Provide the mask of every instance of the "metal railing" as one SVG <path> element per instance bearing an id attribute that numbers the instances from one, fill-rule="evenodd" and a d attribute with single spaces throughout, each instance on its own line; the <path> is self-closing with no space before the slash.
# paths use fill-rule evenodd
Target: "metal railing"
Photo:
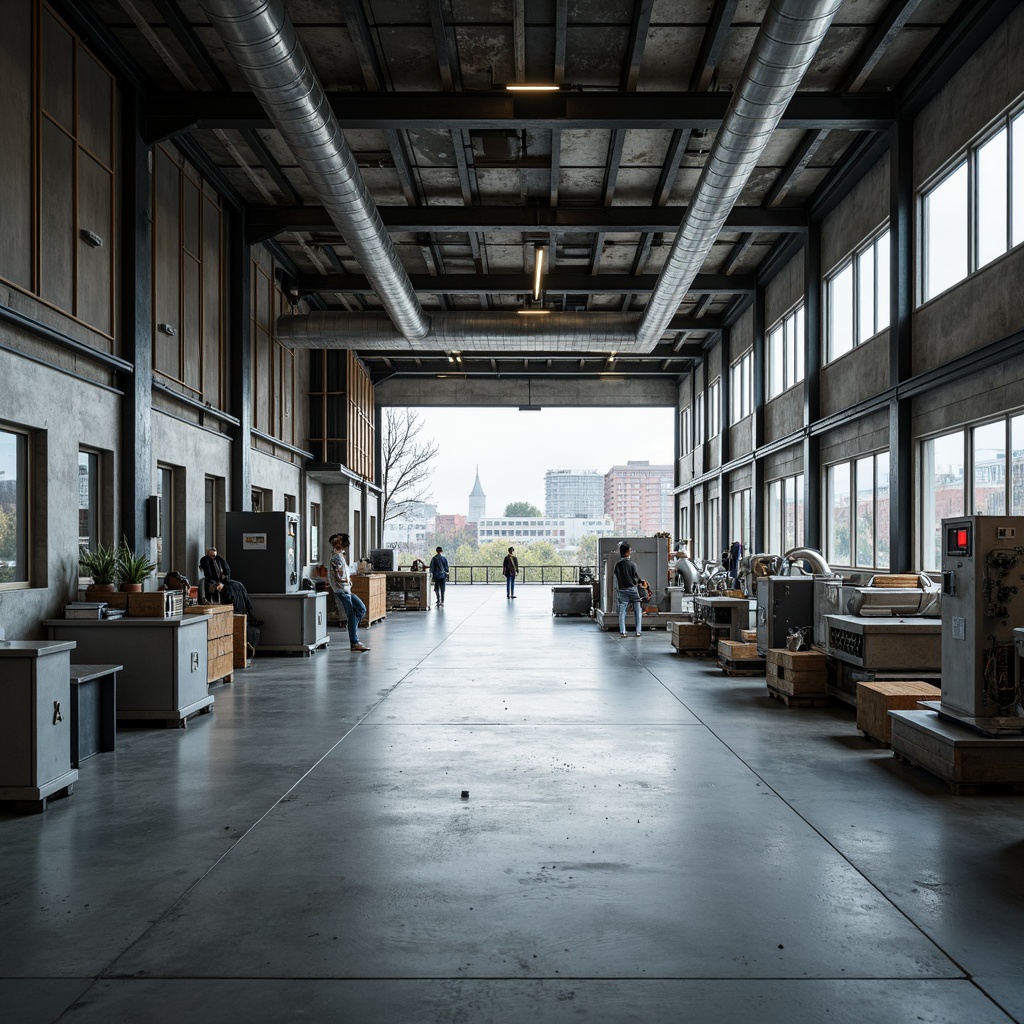
<path id="1" fill-rule="evenodd" d="M 521 566 L 516 585 L 547 584 L 576 584 L 580 577 L 580 565 L 532 565 Z M 491 565 L 461 565 L 449 564 L 449 584 L 504 584 L 505 579 L 501 572 L 501 566 Z"/>

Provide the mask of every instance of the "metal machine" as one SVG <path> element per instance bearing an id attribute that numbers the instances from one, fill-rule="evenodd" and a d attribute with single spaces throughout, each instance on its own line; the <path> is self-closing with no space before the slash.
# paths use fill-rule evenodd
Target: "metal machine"
<path id="1" fill-rule="evenodd" d="M 992 736 L 1024 732 L 1024 712 L 1015 645 L 1015 628 L 1024 623 L 1024 517 L 994 516 L 974 516 L 943 520 L 941 528 L 942 553 L 942 697 L 939 712 Z"/>
<path id="2" fill-rule="evenodd" d="M 794 629 L 808 629 L 808 641 L 814 621 L 814 576 L 760 576 L 756 581 L 757 613 L 757 654 L 763 657 L 767 655 L 768 650 L 785 648 L 790 631 Z"/>
<path id="3" fill-rule="evenodd" d="M 714 639 L 727 639 L 738 642 L 742 641 L 742 632 L 750 628 L 751 602 L 746 598 L 734 598 L 722 596 L 698 596 L 693 599 L 694 608 L 693 612 L 694 622 L 706 622 Z"/>
<path id="4" fill-rule="evenodd" d="M 648 581 L 652 591 L 651 601 L 644 605 L 660 609 L 666 598 L 666 590 L 668 555 L 665 537 L 641 537 L 637 538 L 621 538 L 632 548 L 631 559 L 637 567 L 640 578 Z M 619 539 L 609 538 L 598 538 L 598 559 L 601 566 L 601 591 L 600 606 L 596 614 L 598 622 L 602 629 L 617 627 L 618 613 L 617 587 L 613 575 L 615 565 L 619 559 Z M 633 612 L 628 612 L 630 620 Z"/>
<path id="5" fill-rule="evenodd" d="M 234 577 L 245 584 L 250 594 L 280 594 L 297 592 L 299 588 L 299 517 L 296 513 L 282 512 L 228 512 L 226 516 L 227 556 Z"/>

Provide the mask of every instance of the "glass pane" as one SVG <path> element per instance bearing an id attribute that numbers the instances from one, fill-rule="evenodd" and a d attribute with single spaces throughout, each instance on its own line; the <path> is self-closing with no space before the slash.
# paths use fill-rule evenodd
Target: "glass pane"
<path id="1" fill-rule="evenodd" d="M 1016 117 L 1011 123 L 1012 140 L 1011 144 L 1012 172 L 1012 184 L 1011 188 L 1012 202 L 1012 245 L 1020 244 L 1024 239 L 1024 113 Z"/>
<path id="2" fill-rule="evenodd" d="M 855 466 L 856 506 L 855 520 L 856 524 L 856 565 L 862 567 L 872 567 L 874 554 L 874 457 L 857 459 Z"/>
<path id="3" fill-rule="evenodd" d="M 768 551 L 772 553 L 783 554 L 782 505 L 782 481 L 774 481 L 768 487 L 768 522 L 767 527 Z"/>
<path id="4" fill-rule="evenodd" d="M 973 513 L 980 515 L 1005 515 L 1005 469 L 1006 463 L 1005 440 L 1005 420 L 973 428 Z"/>
<path id="5" fill-rule="evenodd" d="M 0 583 L 22 582 L 27 581 L 27 537 L 28 519 L 26 506 L 27 492 L 27 475 L 25 471 L 25 436 L 0 430 Z"/>
<path id="6" fill-rule="evenodd" d="M 827 541 L 826 558 L 831 565 L 848 566 L 852 564 L 850 560 L 850 467 L 849 462 L 828 467 L 827 474 Z"/>
<path id="7" fill-rule="evenodd" d="M 964 435 L 962 431 L 957 432 L 923 442 L 921 446 L 922 569 L 936 571 L 941 570 L 941 521 L 946 518 L 964 515 Z"/>
<path id="8" fill-rule="evenodd" d="M 862 343 L 875 334 L 875 309 L 876 305 L 875 284 L 875 252 L 873 247 L 870 247 L 857 257 L 857 344 Z"/>
<path id="9" fill-rule="evenodd" d="M 1011 465 L 1011 502 L 1010 515 L 1024 515 L 1024 414 L 1011 418 L 1011 448 L 1012 452 Z"/>
<path id="10" fill-rule="evenodd" d="M 791 385 L 803 380 L 805 373 L 805 341 L 804 320 L 805 310 L 802 305 L 794 314 L 795 338 L 795 373 Z"/>
<path id="11" fill-rule="evenodd" d="M 968 236 L 967 165 L 965 161 L 926 196 L 924 207 L 925 233 L 925 264 L 924 297 L 925 302 L 967 276 L 968 268 Z"/>
<path id="12" fill-rule="evenodd" d="M 172 522 L 172 509 L 173 497 L 172 472 L 170 468 L 158 467 L 157 478 L 157 492 L 161 499 L 160 531 L 157 540 L 157 571 L 163 573 L 171 570 Z"/>
<path id="13" fill-rule="evenodd" d="M 876 241 L 876 330 L 881 331 L 887 328 L 890 322 L 890 235 L 888 231 Z"/>
<path id="14" fill-rule="evenodd" d="M 794 546 L 802 546 L 804 542 L 804 495 L 805 479 L 802 473 L 793 478 L 794 488 Z"/>
<path id="15" fill-rule="evenodd" d="M 784 353 L 783 348 L 783 330 L 781 324 L 769 333 L 768 356 L 768 397 L 771 398 L 781 394 L 784 389 L 783 378 Z"/>
<path id="16" fill-rule="evenodd" d="M 97 506 L 98 492 L 97 467 L 98 460 L 95 454 L 79 451 L 79 545 L 91 549 L 95 548 L 98 540 L 97 529 Z"/>
<path id="17" fill-rule="evenodd" d="M 853 346 L 853 267 L 851 263 L 828 282 L 829 338 L 828 359 L 832 360 L 851 350 Z"/>
<path id="18" fill-rule="evenodd" d="M 978 266 L 982 267 L 1006 251 L 1007 245 L 1007 129 L 1004 128 L 977 150 L 977 174 L 978 220 L 977 228 Z"/>
<path id="19" fill-rule="evenodd" d="M 875 486 L 876 534 L 874 567 L 879 568 L 890 568 L 889 523 L 889 485 L 890 459 L 888 451 L 875 456 L 875 465 L 876 481 Z"/>

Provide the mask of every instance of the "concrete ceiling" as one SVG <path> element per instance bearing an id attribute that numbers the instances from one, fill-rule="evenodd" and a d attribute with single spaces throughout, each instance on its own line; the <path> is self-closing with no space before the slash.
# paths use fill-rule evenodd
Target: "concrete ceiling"
<path id="1" fill-rule="evenodd" d="M 765 0 L 284 0 L 424 309 L 429 312 L 513 311 L 527 303 L 536 244 L 549 246 L 543 306 L 564 311 L 641 312 L 656 279 L 768 5 Z M 877 155 L 897 114 L 927 101 L 952 75 L 979 34 L 991 32 L 1008 6 L 939 0 L 846 0 L 666 336 L 651 353 L 620 361 L 617 372 L 676 377 L 749 305 L 755 284 L 768 278 L 801 243 L 807 224 L 844 193 Z M 265 117 L 196 0 L 54 0 L 59 12 L 129 63 L 148 94 L 146 131 L 150 140 L 175 140 L 246 208 L 250 240 L 270 242 L 303 309 L 378 313 L 382 307 L 340 234 L 325 216 L 294 157 Z M 606 354 L 498 359 L 463 348 L 463 372 L 489 377 L 524 363 L 530 371 L 581 377 L 607 371 Z M 449 371 L 447 352 L 361 351 L 376 380 Z M 518 81 L 557 83 L 563 91 L 539 97 L 511 96 L 503 86 Z"/>

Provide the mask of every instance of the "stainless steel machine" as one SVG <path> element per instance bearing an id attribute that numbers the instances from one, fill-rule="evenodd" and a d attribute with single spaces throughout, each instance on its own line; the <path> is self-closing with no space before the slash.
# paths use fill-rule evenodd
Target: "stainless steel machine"
<path id="1" fill-rule="evenodd" d="M 650 537 L 630 538 L 620 538 L 631 546 L 631 558 L 636 566 L 641 579 L 647 580 L 652 590 L 651 601 L 644 606 L 660 609 L 667 606 L 668 546 L 664 537 Z M 601 566 L 601 600 L 596 616 L 599 625 L 602 629 L 617 628 L 618 612 L 617 589 L 613 575 L 614 567 L 619 558 L 619 538 L 598 538 L 598 559 Z M 632 615 L 630 610 L 627 621 L 627 629 L 631 625 Z M 649 623 L 645 621 L 644 625 L 655 625 L 653 621 Z M 659 625 L 664 628 L 664 620 Z"/>
<path id="2" fill-rule="evenodd" d="M 1024 623 L 1024 517 L 974 516 L 942 521 L 942 697 L 939 712 L 992 736 L 1024 732 L 1024 710 L 1017 664 L 1014 629 Z"/>
<path id="3" fill-rule="evenodd" d="M 727 639 L 738 642 L 742 641 L 742 631 L 750 629 L 751 603 L 747 598 L 734 598 L 722 596 L 696 596 L 693 600 L 694 607 L 693 616 L 695 622 L 704 622 L 710 629 L 713 639 Z"/>

